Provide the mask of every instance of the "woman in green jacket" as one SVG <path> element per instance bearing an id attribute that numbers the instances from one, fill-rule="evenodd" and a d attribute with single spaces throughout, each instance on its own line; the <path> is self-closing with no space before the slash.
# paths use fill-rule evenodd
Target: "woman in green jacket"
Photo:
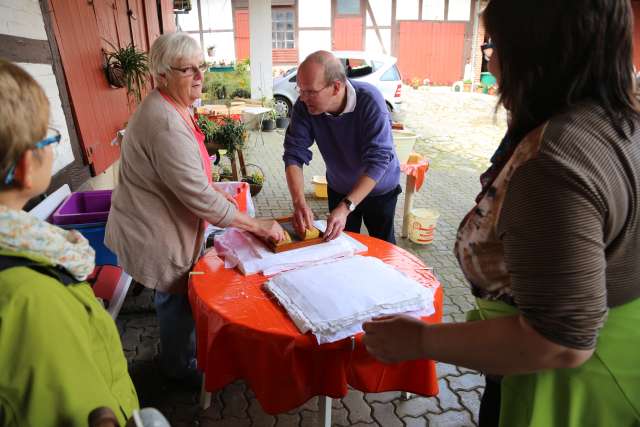
<path id="1" fill-rule="evenodd" d="M 60 140 L 60 133 L 48 128 L 49 104 L 45 93 L 32 77 L 16 65 L 0 59 L 0 426 L 87 426 L 90 412 L 99 406 L 113 409 L 120 424 L 124 425 L 138 405 L 138 398 L 129 375 L 118 332 L 112 319 L 95 297 L 89 285 L 84 281 L 94 268 L 94 251 L 78 232 L 64 230 L 37 219 L 22 210 L 27 201 L 43 193 L 50 183 L 55 146 Z"/>

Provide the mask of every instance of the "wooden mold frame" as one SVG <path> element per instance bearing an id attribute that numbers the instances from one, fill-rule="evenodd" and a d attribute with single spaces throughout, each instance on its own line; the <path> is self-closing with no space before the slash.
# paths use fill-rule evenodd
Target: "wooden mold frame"
<path id="1" fill-rule="evenodd" d="M 319 237 L 306 240 L 300 240 L 293 226 L 293 217 L 289 216 L 289 217 L 278 218 L 274 219 L 289 233 L 292 241 L 289 243 L 283 243 L 277 244 L 269 240 L 265 240 L 266 245 L 273 253 L 278 253 L 309 246 L 317 244 L 324 243 L 323 237 L 324 233 L 319 230 Z"/>

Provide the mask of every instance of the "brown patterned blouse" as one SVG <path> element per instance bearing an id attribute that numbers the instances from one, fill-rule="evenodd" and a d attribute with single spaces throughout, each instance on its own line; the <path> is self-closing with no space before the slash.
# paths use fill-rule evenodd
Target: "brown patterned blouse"
<path id="1" fill-rule="evenodd" d="M 640 123 L 635 124 L 636 130 L 628 140 L 618 136 L 603 110 L 595 104 L 585 103 L 564 114 L 557 116 L 528 134 L 519 144 L 475 207 L 464 218 L 458 231 L 455 253 L 476 297 L 504 301 L 516 306 L 531 325 L 546 338 L 571 348 L 586 349 L 595 347 L 598 332 L 605 320 L 608 308 L 623 304 L 640 297 L 640 211 Z"/>

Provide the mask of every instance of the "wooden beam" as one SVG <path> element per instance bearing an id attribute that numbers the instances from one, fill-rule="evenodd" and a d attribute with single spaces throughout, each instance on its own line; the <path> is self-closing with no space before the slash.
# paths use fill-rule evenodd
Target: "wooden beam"
<path id="1" fill-rule="evenodd" d="M 386 55 L 388 54 L 380 33 L 379 29 L 374 16 L 369 0 L 365 0 L 366 4 L 367 11 L 369 14 L 378 39 L 382 48 L 384 54 Z M 366 29 L 366 17 L 364 23 Z"/>
<path id="2" fill-rule="evenodd" d="M 52 64 L 53 59 L 48 40 L 38 40 L 9 35 L 0 34 L 0 57 L 10 61 L 24 63 L 47 64 Z"/>
<path id="3" fill-rule="evenodd" d="M 197 0 L 198 15 L 199 27 L 199 33 L 201 45 L 201 50 L 202 48 L 203 55 L 206 55 L 206 48 L 204 45 L 203 23 L 202 16 L 201 0 Z"/>

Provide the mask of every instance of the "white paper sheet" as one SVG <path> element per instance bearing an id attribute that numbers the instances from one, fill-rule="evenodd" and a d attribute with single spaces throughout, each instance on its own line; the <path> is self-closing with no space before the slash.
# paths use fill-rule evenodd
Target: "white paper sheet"
<path id="1" fill-rule="evenodd" d="M 262 272 L 267 277 L 281 272 L 308 266 L 326 263 L 339 258 L 352 256 L 367 251 L 367 247 L 351 237 L 343 233 L 337 238 L 332 241 L 280 253 L 274 253 L 269 250 L 262 241 L 247 232 L 230 227 L 222 236 L 215 238 L 215 248 L 218 254 L 225 258 L 225 268 L 233 268 L 237 266 L 244 275 L 249 275 Z M 315 226 L 323 232 L 326 228 L 326 220 L 314 221 Z"/>
<path id="2" fill-rule="evenodd" d="M 361 324 L 365 321 L 377 316 L 398 313 L 410 313 L 417 316 L 427 316 L 436 312 L 433 304 L 435 289 L 424 286 L 400 272 L 391 266 L 374 257 L 353 256 L 331 262 L 329 269 L 326 265 L 306 267 L 279 274 L 265 284 L 265 288 L 274 295 L 285 308 L 296 325 L 303 334 L 311 330 L 320 344 L 339 340 L 362 331 Z"/>

